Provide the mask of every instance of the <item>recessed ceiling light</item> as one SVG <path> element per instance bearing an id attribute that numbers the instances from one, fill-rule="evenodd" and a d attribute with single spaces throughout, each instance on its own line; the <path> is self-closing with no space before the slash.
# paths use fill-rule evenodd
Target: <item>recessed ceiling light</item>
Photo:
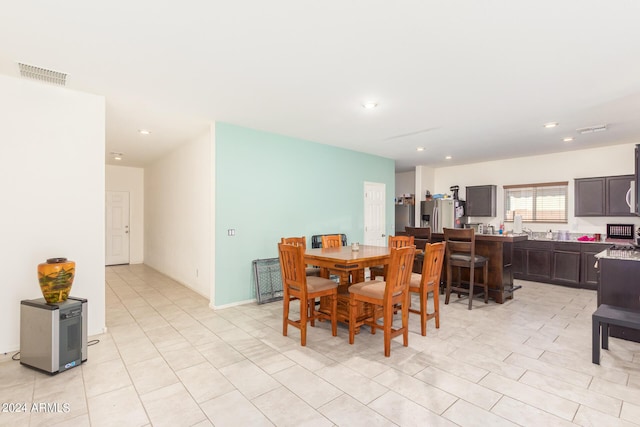
<path id="1" fill-rule="evenodd" d="M 565 142 L 569 142 L 573 141 L 574 138 L 572 137 L 567 137 L 563 138 L 564 143 Z"/>
<path id="2" fill-rule="evenodd" d="M 138 132 L 143 135 L 147 135 L 151 134 L 151 131 L 144 129 L 139 129 Z"/>
<path id="3" fill-rule="evenodd" d="M 423 147 L 418 147 L 417 146 L 416 151 L 421 152 L 425 150 L 425 148 Z"/>
<path id="4" fill-rule="evenodd" d="M 544 127 L 547 128 L 553 128 L 559 125 L 559 123 L 557 122 L 551 122 L 544 124 Z"/>
<path id="5" fill-rule="evenodd" d="M 115 155 L 114 160 L 118 160 L 118 161 L 122 160 L 122 157 L 118 156 L 116 156 Z"/>
<path id="6" fill-rule="evenodd" d="M 372 109 L 377 107 L 378 105 L 377 103 L 373 102 L 369 102 L 367 103 L 363 103 L 362 106 L 366 109 Z"/>
<path id="7" fill-rule="evenodd" d="M 451 160 L 452 158 L 453 157 L 449 155 L 444 158 L 447 160 Z"/>

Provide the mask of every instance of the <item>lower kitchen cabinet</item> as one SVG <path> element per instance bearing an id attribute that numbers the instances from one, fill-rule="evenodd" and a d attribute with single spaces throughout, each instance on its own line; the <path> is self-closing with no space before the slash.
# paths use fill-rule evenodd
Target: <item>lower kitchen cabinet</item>
<path id="1" fill-rule="evenodd" d="M 595 265 L 595 255 L 611 245 L 604 244 L 555 241 L 543 241 L 530 240 L 522 242 L 518 242 L 514 249 L 514 278 L 591 289 L 596 289 L 598 284 L 598 274 Z"/>
<path id="2" fill-rule="evenodd" d="M 532 279 L 530 280 L 548 280 L 551 276 L 551 252 L 548 250 L 537 248 L 533 248 L 526 251 L 526 275 Z"/>
<path id="3" fill-rule="evenodd" d="M 583 244 L 581 250 L 581 281 L 585 288 L 592 289 L 597 289 L 599 282 L 598 268 L 596 264 L 597 258 L 596 260 L 595 255 L 610 247 L 610 244 L 597 244 Z"/>
<path id="4" fill-rule="evenodd" d="M 580 271 L 581 255 L 578 243 L 577 251 L 569 250 L 558 250 L 554 248 L 553 254 L 552 271 L 551 279 L 555 281 L 563 282 L 569 285 L 577 286 L 580 282 Z"/>

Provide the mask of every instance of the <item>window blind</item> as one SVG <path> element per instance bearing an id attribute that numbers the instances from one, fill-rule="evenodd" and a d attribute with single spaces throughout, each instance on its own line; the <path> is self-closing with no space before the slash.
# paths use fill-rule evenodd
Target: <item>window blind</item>
<path id="1" fill-rule="evenodd" d="M 515 215 L 521 215 L 524 222 L 535 222 L 564 223 L 568 222 L 568 182 L 556 182 L 550 183 L 504 186 L 505 194 L 504 200 L 505 212 L 505 221 L 513 221 Z"/>

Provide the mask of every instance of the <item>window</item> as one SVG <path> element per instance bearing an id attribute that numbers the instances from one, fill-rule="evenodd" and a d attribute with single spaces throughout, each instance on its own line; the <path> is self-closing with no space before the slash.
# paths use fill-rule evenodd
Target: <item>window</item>
<path id="1" fill-rule="evenodd" d="M 505 209 L 504 215 L 505 221 L 513 221 L 516 214 L 522 216 L 523 222 L 553 223 L 568 223 L 568 205 L 567 201 L 568 189 L 568 182 L 555 182 L 551 183 L 516 185 L 505 185 L 504 209 Z"/>

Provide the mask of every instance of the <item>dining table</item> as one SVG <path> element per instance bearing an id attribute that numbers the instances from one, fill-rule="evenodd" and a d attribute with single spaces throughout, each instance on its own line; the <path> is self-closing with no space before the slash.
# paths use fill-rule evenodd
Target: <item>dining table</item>
<path id="1" fill-rule="evenodd" d="M 317 266 L 321 268 L 321 275 L 326 278 L 329 278 L 329 272 L 336 272 L 340 278 L 340 285 L 344 285 L 348 286 L 350 275 L 352 283 L 357 283 L 365 280 L 364 269 L 370 267 L 389 264 L 390 255 L 390 248 L 386 247 L 366 245 L 359 245 L 356 251 L 352 246 L 343 246 L 331 248 L 323 248 L 307 249 L 304 258 L 306 264 Z"/>
<path id="2" fill-rule="evenodd" d="M 338 321 L 348 324 L 349 316 L 349 297 L 348 288 L 350 284 L 362 282 L 365 280 L 365 268 L 380 265 L 388 265 L 390 258 L 390 248 L 370 245 L 359 245 L 356 251 L 351 245 L 332 248 L 321 248 L 307 249 L 304 258 L 306 264 L 320 267 L 321 276 L 327 278 L 332 274 L 339 276 L 338 299 Z M 364 318 L 370 317 L 372 308 L 368 304 L 358 303 L 356 317 L 359 321 Z M 319 311 L 330 312 L 330 303 L 328 297 L 321 297 Z M 355 328 L 357 334 L 360 328 Z"/>

